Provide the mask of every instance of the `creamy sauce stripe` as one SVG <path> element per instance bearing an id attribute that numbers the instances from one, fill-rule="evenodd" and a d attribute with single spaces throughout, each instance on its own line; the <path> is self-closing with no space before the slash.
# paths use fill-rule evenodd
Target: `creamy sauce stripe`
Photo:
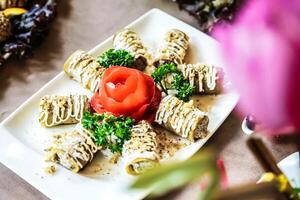
<path id="1" fill-rule="evenodd" d="M 206 132 L 207 126 L 207 120 L 201 120 L 207 118 L 206 114 L 193 106 L 193 102 L 185 103 L 173 96 L 169 95 L 162 99 L 162 100 L 156 115 L 155 121 L 159 124 L 168 129 L 172 131 L 178 135 L 182 137 L 191 139 L 192 138 L 197 138 L 194 136 L 199 135 L 196 131 L 202 131 Z M 204 130 L 197 130 L 199 125 L 203 125 Z M 206 124 L 200 124 L 204 122 Z"/>
<path id="2" fill-rule="evenodd" d="M 130 52 L 134 55 L 136 59 L 141 56 L 145 58 L 145 59 L 149 59 L 150 57 L 150 56 L 147 52 L 147 50 L 142 43 L 141 39 L 140 38 L 137 34 L 137 33 L 131 30 L 126 29 L 116 34 L 113 41 L 113 45 L 115 49 L 123 49 Z"/>
<path id="3" fill-rule="evenodd" d="M 166 33 L 165 40 L 160 50 L 156 59 L 156 62 L 159 62 L 159 64 L 163 64 L 166 61 L 173 62 L 176 64 L 182 64 L 188 48 L 189 44 L 189 38 L 185 33 L 181 31 L 176 29 L 172 29 Z"/>
<path id="4" fill-rule="evenodd" d="M 147 161 L 158 161 L 159 159 L 159 153 L 158 148 L 157 135 L 149 123 L 145 121 L 141 121 L 140 123 L 134 126 L 133 125 L 131 139 L 125 142 L 123 151 L 123 155 L 125 159 L 126 166 L 130 165 L 134 168 L 137 172 L 139 168 L 143 167 Z M 135 161 L 142 158 L 143 162 L 137 162 Z"/>
<path id="5" fill-rule="evenodd" d="M 207 92 L 215 90 L 217 87 L 217 80 L 219 79 L 218 74 L 218 68 L 211 65 L 201 64 L 183 64 L 178 66 L 179 69 L 182 73 L 185 78 L 189 80 L 190 85 L 194 86 L 196 87 L 198 92 Z"/>
<path id="6" fill-rule="evenodd" d="M 56 161 L 65 167 L 69 169 L 81 169 L 89 162 L 93 159 L 94 155 L 98 150 L 97 146 L 94 143 L 88 132 L 82 128 L 77 128 L 72 131 L 61 134 L 54 137 L 53 144 L 49 149 L 50 153 L 58 157 Z"/>
<path id="7" fill-rule="evenodd" d="M 40 113 L 39 120 L 41 124 L 47 127 L 51 127 L 56 125 L 68 123 L 76 123 L 80 121 L 82 119 L 83 113 L 87 108 L 88 110 L 88 100 L 87 96 L 83 95 L 55 96 L 57 95 L 49 96 L 51 95 L 47 95 L 43 97 L 42 96 L 40 103 Z"/>
<path id="8" fill-rule="evenodd" d="M 105 69 L 98 64 L 94 58 L 87 54 L 82 51 L 79 50 L 77 51 L 71 55 L 69 63 L 66 64 L 65 71 L 69 76 L 75 80 L 80 83 L 86 88 L 93 92 L 93 93 L 97 91 L 99 87 L 101 80 L 102 74 L 104 73 Z"/>

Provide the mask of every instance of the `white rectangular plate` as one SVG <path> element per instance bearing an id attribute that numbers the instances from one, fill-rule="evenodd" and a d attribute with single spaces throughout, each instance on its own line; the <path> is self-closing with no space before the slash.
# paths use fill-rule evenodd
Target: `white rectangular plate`
<path id="1" fill-rule="evenodd" d="M 125 173 L 122 167 L 118 167 L 108 164 L 107 158 L 101 154 L 97 156 L 90 166 L 80 174 L 75 174 L 59 166 L 57 173 L 53 176 L 45 174 L 43 170 L 45 166 L 43 154 L 43 150 L 51 134 L 68 130 L 74 126 L 62 126 L 55 128 L 48 129 L 40 127 L 38 120 L 38 106 L 40 97 L 47 94 L 60 94 L 64 95 L 72 93 L 91 94 L 74 81 L 70 79 L 62 72 L 42 88 L 30 98 L 3 122 L 0 126 L 0 161 L 9 168 L 51 199 L 71 199 L 75 200 L 90 199 L 116 199 L 129 200 L 140 199 L 147 195 L 148 191 L 129 191 L 127 188 L 132 178 Z M 214 39 L 179 20 L 157 9 L 153 9 L 138 19 L 128 26 L 138 32 L 147 47 L 152 53 L 156 50 L 166 31 L 172 28 L 176 28 L 181 30 L 188 34 L 190 38 L 190 48 L 187 59 L 188 63 L 207 62 L 221 67 L 221 62 L 218 55 L 218 44 Z M 186 159 L 200 149 L 227 117 L 236 105 L 238 99 L 238 95 L 234 93 L 228 93 L 216 96 L 213 101 L 212 106 L 208 108 L 208 114 L 210 119 L 209 130 L 209 134 L 206 138 L 186 147 L 177 153 L 173 158 L 182 159 Z M 105 41 L 97 46 L 89 52 L 91 55 L 96 56 L 112 46 L 112 36 Z"/>

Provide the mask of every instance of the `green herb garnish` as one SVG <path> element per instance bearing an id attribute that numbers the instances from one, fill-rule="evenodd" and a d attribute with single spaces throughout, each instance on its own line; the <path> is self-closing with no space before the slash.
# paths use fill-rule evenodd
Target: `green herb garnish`
<path id="1" fill-rule="evenodd" d="M 106 68 L 108 68 L 111 66 L 122 66 L 129 67 L 133 65 L 134 61 L 134 56 L 129 52 L 125 50 L 119 49 L 110 49 L 108 50 L 98 57 L 97 58 L 97 62 L 102 66 Z"/>
<path id="2" fill-rule="evenodd" d="M 168 94 L 170 90 L 176 90 L 177 92 L 176 97 L 184 101 L 188 101 L 191 96 L 192 96 L 194 89 L 194 87 L 189 84 L 188 80 L 185 79 L 183 75 L 177 68 L 175 64 L 164 64 L 160 66 L 151 74 L 151 75 L 154 80 L 161 89 L 165 94 Z M 171 77 L 172 81 L 169 85 L 166 81 L 166 79 L 170 79 L 169 75 L 173 76 Z"/>
<path id="3" fill-rule="evenodd" d="M 300 199 L 300 188 L 294 188 L 291 195 L 291 198 Z"/>
<path id="4" fill-rule="evenodd" d="M 84 112 L 82 122 L 83 127 L 91 132 L 94 140 L 97 145 L 103 148 L 108 148 L 114 153 L 119 153 L 122 151 L 123 145 L 125 141 L 130 139 L 131 135 L 131 129 L 135 122 L 132 118 L 123 116 L 117 117 L 105 113 L 103 114 L 96 114 L 98 113 L 93 114 L 89 112 Z"/>

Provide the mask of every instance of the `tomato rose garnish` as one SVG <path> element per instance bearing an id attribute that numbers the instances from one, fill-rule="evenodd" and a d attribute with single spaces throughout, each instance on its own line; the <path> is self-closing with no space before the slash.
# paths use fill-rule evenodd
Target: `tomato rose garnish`
<path id="1" fill-rule="evenodd" d="M 104 74 L 100 85 L 99 92 L 96 92 L 92 98 L 91 103 L 92 108 L 98 113 L 109 112 L 116 116 L 122 115 L 131 117 L 137 121 L 146 120 L 150 122 L 154 122 L 155 114 L 161 100 L 161 93 L 155 85 L 153 79 L 149 76 L 138 70 L 130 68 L 114 66 L 106 70 Z"/>

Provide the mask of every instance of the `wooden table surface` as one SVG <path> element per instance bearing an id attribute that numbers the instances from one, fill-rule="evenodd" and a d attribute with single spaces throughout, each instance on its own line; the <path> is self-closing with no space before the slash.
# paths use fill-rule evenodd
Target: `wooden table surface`
<path id="1" fill-rule="evenodd" d="M 179 10 L 176 4 L 172 3 L 171 0 L 96 0 L 90 1 L 74 0 L 70 1 L 59 1 L 58 9 L 59 13 L 51 31 L 45 41 L 32 58 L 25 61 L 13 61 L 0 68 L 0 121 L 4 119 L 42 86 L 50 80 L 61 71 L 64 61 L 71 53 L 77 49 L 89 50 L 112 34 L 149 10 L 156 7 L 180 19 L 193 26 L 197 26 L 197 22 L 190 16 L 184 12 Z M 209 141 L 205 146 L 214 146 L 219 152 L 224 161 L 229 178 L 230 185 L 255 181 L 261 176 L 262 170 L 246 146 L 245 141 L 247 137 L 240 129 L 240 120 L 232 113 L 217 132 Z M 4 166 L 0 163 L 0 200 L 4 199 L 17 200 L 25 200 L 48 199 L 34 188 Z M 276 138 L 271 140 L 264 138 L 278 161 L 297 150 L 297 146 L 289 143 L 286 138 Z M 170 199 L 190 199 L 192 192 L 198 189 L 194 186 L 186 189 L 179 193 L 167 198 Z"/>

